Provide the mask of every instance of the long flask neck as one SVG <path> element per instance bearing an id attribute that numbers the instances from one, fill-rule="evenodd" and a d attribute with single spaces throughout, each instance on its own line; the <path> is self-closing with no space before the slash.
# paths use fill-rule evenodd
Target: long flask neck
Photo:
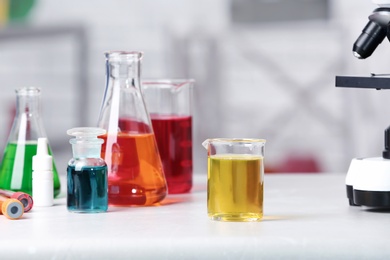
<path id="1" fill-rule="evenodd" d="M 107 82 L 107 88 L 114 87 L 111 85 L 118 83 L 123 88 L 136 88 L 139 92 L 141 89 L 140 83 L 141 71 L 141 62 L 142 54 L 137 52 L 126 53 L 118 52 L 108 53 L 106 55 Z"/>
<path id="2" fill-rule="evenodd" d="M 24 113 L 28 118 L 35 117 L 39 117 L 41 110 L 40 112 L 41 107 L 40 100 L 40 95 L 39 91 L 35 92 L 33 89 L 33 91 L 17 90 L 16 103 L 16 115 L 19 116 Z"/>
<path id="3" fill-rule="evenodd" d="M 106 62 L 106 84 L 99 116 L 98 125 L 104 129 L 108 129 L 108 124 L 113 124 L 107 122 L 109 117 L 118 117 L 118 115 L 112 115 L 111 110 L 119 109 L 121 90 L 127 89 L 131 89 L 140 94 L 141 92 L 141 83 L 140 81 L 142 52 L 105 52 Z"/>
<path id="4" fill-rule="evenodd" d="M 27 87 L 16 90 L 16 112 L 15 116 L 9 137 L 9 141 L 14 142 L 32 141 L 36 141 L 40 137 L 45 137 L 46 135 L 41 117 L 41 110 L 40 89 L 33 87 Z"/>
<path id="5" fill-rule="evenodd" d="M 106 86 L 99 118 L 98 126 L 107 130 L 107 134 L 115 134 L 118 132 L 129 132 L 148 133 L 152 132 L 150 119 L 145 107 L 141 87 L 141 66 L 142 52 L 109 52 L 104 55 L 106 55 Z"/>

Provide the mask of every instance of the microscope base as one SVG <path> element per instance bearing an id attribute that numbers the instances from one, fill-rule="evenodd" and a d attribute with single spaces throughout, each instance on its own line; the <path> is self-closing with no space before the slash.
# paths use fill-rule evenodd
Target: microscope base
<path id="1" fill-rule="evenodd" d="M 354 203 L 353 187 L 352 185 L 346 185 L 347 199 L 348 197 L 349 205 L 352 206 L 358 206 L 358 205 Z"/>
<path id="2" fill-rule="evenodd" d="M 354 203 L 358 205 L 361 205 L 369 207 L 380 208 L 390 208 L 390 191 L 372 191 L 354 190 L 353 193 L 354 199 Z"/>
<path id="3" fill-rule="evenodd" d="M 347 196 L 350 205 L 356 206 L 363 206 L 381 208 L 390 208 L 390 160 L 379 157 L 375 157 L 373 158 L 356 158 L 352 160 L 346 177 L 346 182 Z"/>

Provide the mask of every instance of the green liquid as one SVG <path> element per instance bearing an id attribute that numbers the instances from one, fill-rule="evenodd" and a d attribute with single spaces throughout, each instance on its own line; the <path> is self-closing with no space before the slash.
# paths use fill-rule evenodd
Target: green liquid
<path id="1" fill-rule="evenodd" d="M 36 155 L 37 149 L 37 142 L 27 142 L 24 144 L 10 143 L 6 146 L 2 163 L 0 169 L 0 188 L 15 191 L 21 191 L 32 195 L 32 157 Z M 54 161 L 53 162 L 53 174 L 54 192 L 54 196 L 57 196 L 60 192 L 60 183 L 58 173 Z M 52 153 L 49 146 L 49 154 L 53 154 Z"/>

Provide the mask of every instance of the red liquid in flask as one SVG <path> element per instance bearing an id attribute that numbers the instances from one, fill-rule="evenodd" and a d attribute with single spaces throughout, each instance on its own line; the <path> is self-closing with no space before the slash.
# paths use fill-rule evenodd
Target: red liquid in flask
<path id="1" fill-rule="evenodd" d="M 151 119 L 160 155 L 163 165 L 164 171 L 168 186 L 169 193 L 185 193 L 190 191 L 192 187 L 192 120 L 192 116 L 164 116 L 151 114 Z"/>
<path id="2" fill-rule="evenodd" d="M 127 132 L 121 132 L 116 135 L 107 135 L 100 136 L 104 141 L 102 148 L 101 157 L 106 161 L 108 168 L 108 200 L 110 205 L 126 206 L 133 205 L 151 205 L 164 199 L 167 193 L 167 189 L 162 166 L 155 140 L 153 133 L 132 133 L 131 128 L 138 127 L 145 128 L 142 124 L 138 125 L 125 120 L 120 120 L 119 127 Z"/>

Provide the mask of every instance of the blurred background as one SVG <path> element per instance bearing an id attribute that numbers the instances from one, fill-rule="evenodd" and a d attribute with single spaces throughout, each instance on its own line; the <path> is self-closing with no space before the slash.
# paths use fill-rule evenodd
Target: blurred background
<path id="1" fill-rule="evenodd" d="M 105 84 L 105 67 L 104 52 L 110 50 L 143 50 L 142 78 L 192 78 L 196 80 L 195 91 L 193 136 L 194 168 L 195 173 L 207 173 L 207 155 L 201 144 L 205 139 L 215 137 L 266 138 L 266 172 L 333 172 L 346 173 L 351 159 L 355 157 L 380 156 L 383 149 L 383 130 L 390 125 L 390 91 L 335 88 L 335 75 L 356 75 L 367 76 L 371 73 L 390 73 L 390 44 L 386 39 L 368 60 L 358 60 L 352 56 L 352 45 L 367 22 L 368 15 L 377 7 L 368 0 L 266 0 L 110 0 L 59 1 L 41 0 L 0 0 L 0 148 L 4 150 L 15 109 L 15 89 L 26 86 L 36 86 L 42 88 L 42 103 L 43 119 L 59 171 L 65 175 L 67 162 L 72 156 L 66 130 L 75 126 L 96 126 Z"/>

